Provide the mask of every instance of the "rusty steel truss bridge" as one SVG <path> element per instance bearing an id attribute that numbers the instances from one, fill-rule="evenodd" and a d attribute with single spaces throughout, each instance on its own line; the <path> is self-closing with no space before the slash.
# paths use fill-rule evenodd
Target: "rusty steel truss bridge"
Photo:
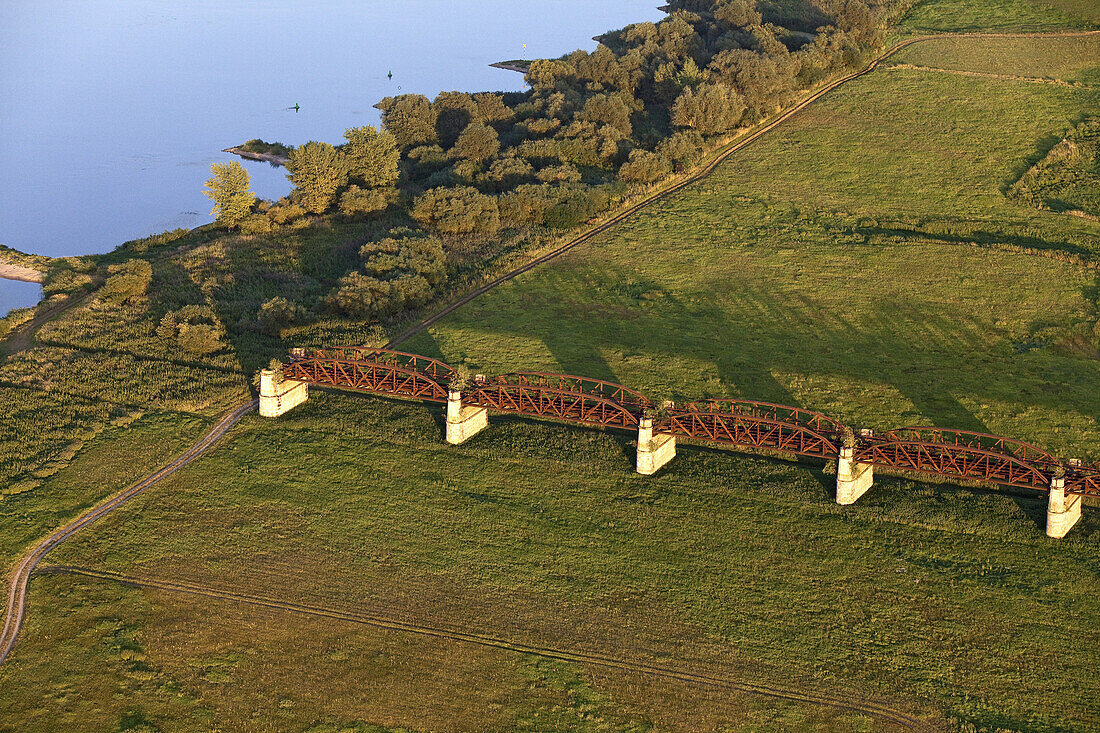
<path id="1" fill-rule="evenodd" d="M 837 458 L 846 444 L 853 450 L 852 460 L 888 471 L 1046 491 L 1055 477 L 1064 478 L 1065 494 L 1100 498 L 1100 464 L 1085 464 L 1075 460 L 1063 460 L 1034 445 L 1008 438 L 973 432 L 932 427 L 903 427 L 881 434 L 853 430 L 827 415 L 805 409 L 743 399 L 711 399 L 657 408 L 644 394 L 624 386 L 589 378 L 549 373 L 519 372 L 489 377 L 478 375 L 461 386 L 461 405 L 604 428 L 636 430 L 648 417 L 656 433 L 754 451 L 768 451 L 828 460 Z M 309 384 L 432 402 L 446 402 L 458 376 L 454 368 L 433 358 L 379 348 L 355 347 L 292 351 L 290 362 L 283 367 L 283 378 Z"/>

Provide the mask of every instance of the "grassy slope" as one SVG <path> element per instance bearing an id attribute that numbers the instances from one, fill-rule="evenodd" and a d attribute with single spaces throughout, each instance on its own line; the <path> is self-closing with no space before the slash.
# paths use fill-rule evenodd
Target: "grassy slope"
<path id="1" fill-rule="evenodd" d="M 844 88 L 724 164 L 712 177 L 618 227 L 569 256 L 486 295 L 405 345 L 409 350 L 437 354 L 484 370 L 545 369 L 605 378 L 673 397 L 736 395 L 820 409 L 857 424 L 880 428 L 927 422 L 1030 439 L 1069 455 L 1100 457 L 1100 364 L 1080 336 L 1091 332 L 1097 313 L 1096 274 L 1063 262 L 958 244 L 980 237 L 990 243 L 1042 248 L 1069 238 L 1100 249 L 1100 226 L 1011 203 L 999 190 L 1027 165 L 1040 141 L 1100 101 L 1098 92 L 886 69 Z"/>
<path id="2" fill-rule="evenodd" d="M 281 598 L 390 615 L 566 648 L 593 649 L 627 658 L 682 661 L 697 670 L 834 691 L 851 690 L 895 700 L 905 708 L 940 708 L 981 724 L 1032 730 L 1068 730 L 1100 716 L 1092 651 L 1073 630 L 1098 614 L 1098 519 L 1090 513 L 1066 541 L 1049 541 L 1042 534 L 1043 502 L 880 479 L 872 493 L 853 508 L 836 507 L 820 469 L 687 447 L 659 477 L 633 474 L 629 437 L 497 419 L 486 434 L 460 449 L 441 445 L 438 408 L 317 392 L 307 405 L 276 423 L 250 419 L 233 441 L 59 551 L 56 561 L 201 583 Z M 196 642 L 151 621 L 146 654 L 218 717 L 259 702 L 233 702 L 195 677 L 202 658 L 232 652 L 261 660 L 264 652 L 212 640 L 220 621 Z M 0 692 L 25 710 L 57 668 L 80 666 L 80 650 L 51 647 L 46 616 L 31 614 L 35 624 L 0 679 Z M 330 692 L 328 712 L 350 716 L 358 700 L 331 676 L 347 676 L 353 689 L 382 673 L 367 663 L 332 669 L 317 683 Z M 386 699 L 377 699 L 359 718 L 429 728 L 430 708 L 390 719 Z M 264 695 L 300 698 L 308 687 L 290 675 Z M 413 650 L 399 660 L 384 660 L 409 672 L 439 661 Z M 239 692 L 257 689 L 266 662 L 233 678 Z M 294 659 L 316 641 L 305 638 L 288 646 Z M 250 632 L 268 649 L 278 635 Z M 754 719 L 735 709 L 727 719 L 733 724 Z M 181 624 L 209 623 L 181 610 Z M 1059 688 L 1059 706 L 1051 707 L 1047 691 Z M 676 727 L 694 728 L 699 721 L 686 715 Z M 642 720 L 658 711 L 633 707 Z M 602 688 L 618 705 L 630 702 Z"/>

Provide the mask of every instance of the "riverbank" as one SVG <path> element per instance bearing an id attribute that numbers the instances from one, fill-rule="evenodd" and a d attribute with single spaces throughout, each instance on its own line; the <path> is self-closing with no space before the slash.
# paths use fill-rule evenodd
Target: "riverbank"
<path id="1" fill-rule="evenodd" d="M 240 147 L 237 146 L 225 149 L 222 152 L 230 153 L 249 160 L 267 162 L 275 166 L 285 166 L 289 159 L 288 156 L 271 153 L 258 153 L 245 150 Z"/>
<path id="2" fill-rule="evenodd" d="M 45 273 L 39 271 L 28 267 L 7 263 L 0 261 L 0 278 L 5 279 L 42 284 L 45 278 Z"/>

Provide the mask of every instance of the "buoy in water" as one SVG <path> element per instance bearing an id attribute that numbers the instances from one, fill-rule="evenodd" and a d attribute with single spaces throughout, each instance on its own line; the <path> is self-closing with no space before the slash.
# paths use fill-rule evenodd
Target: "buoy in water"
<path id="1" fill-rule="evenodd" d="M 393 75 L 392 70 L 387 74 L 388 78 L 392 80 Z"/>

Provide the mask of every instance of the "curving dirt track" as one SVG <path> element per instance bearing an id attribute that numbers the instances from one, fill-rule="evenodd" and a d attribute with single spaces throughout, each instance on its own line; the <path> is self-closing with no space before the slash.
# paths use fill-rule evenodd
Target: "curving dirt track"
<path id="1" fill-rule="evenodd" d="M 524 265 L 479 287 L 391 339 L 386 347 L 394 348 L 482 294 L 544 263 L 556 258 L 628 218 L 642 209 L 668 197 L 709 176 L 726 158 L 755 141 L 834 89 L 874 71 L 886 60 L 904 48 L 928 40 L 947 38 L 1014 38 L 1075 37 L 1097 35 L 1100 31 L 1067 31 L 1050 33 L 964 33 L 921 36 L 901 41 L 885 51 L 863 69 L 832 81 L 781 114 L 770 122 L 724 148 L 712 160 L 689 177 L 657 192 L 557 248 L 532 260 Z"/>
<path id="2" fill-rule="evenodd" d="M 17 566 L 11 578 L 5 623 L 0 636 L 0 665 L 5 661 L 16 640 L 25 614 L 27 586 L 34 569 L 44 556 L 66 539 L 170 475 L 204 453 L 246 414 L 256 406 L 258 401 L 254 400 L 236 408 L 227 414 L 195 444 L 173 461 L 132 486 L 41 540 Z"/>
<path id="3" fill-rule="evenodd" d="M 897 726 L 901 729 L 916 731 L 934 731 L 938 728 L 919 718 L 872 701 L 836 697 L 805 690 L 741 682 L 633 660 L 614 658 L 588 652 L 540 647 L 469 631 L 439 628 L 406 622 L 397 619 L 324 607 L 291 603 L 261 596 L 243 594 L 185 582 L 124 575 L 108 571 L 66 566 L 51 566 L 41 572 L 76 575 L 112 581 L 139 587 L 241 603 L 299 614 L 351 622 L 388 630 L 399 631 L 576 663 L 615 669 L 766 697 L 801 702 L 841 710 L 857 712 Z"/>

